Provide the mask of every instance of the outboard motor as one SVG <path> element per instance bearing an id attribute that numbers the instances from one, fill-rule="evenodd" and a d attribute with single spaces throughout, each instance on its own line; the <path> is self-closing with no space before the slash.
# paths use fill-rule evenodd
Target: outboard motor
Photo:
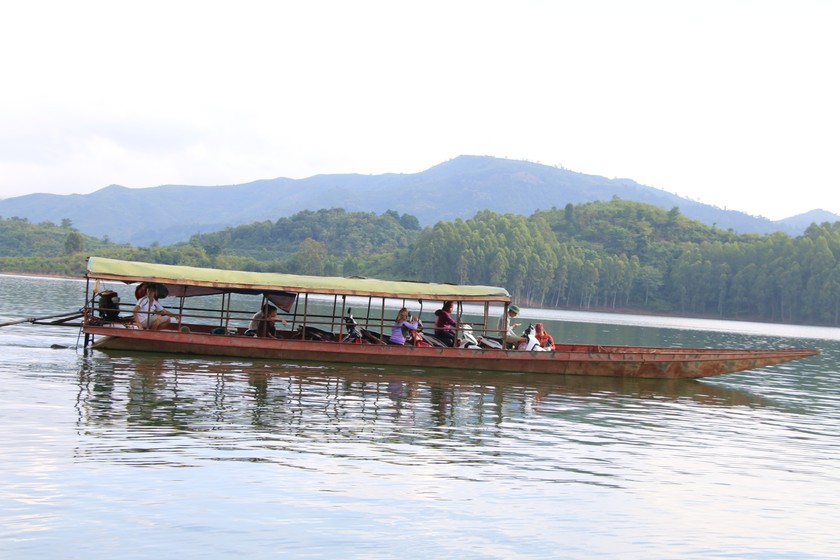
<path id="1" fill-rule="evenodd" d="M 99 294 L 99 302 L 98 304 L 100 317 L 106 321 L 119 321 L 120 319 L 119 312 L 120 314 L 119 305 L 120 299 L 117 292 L 113 291 L 104 291 Z"/>

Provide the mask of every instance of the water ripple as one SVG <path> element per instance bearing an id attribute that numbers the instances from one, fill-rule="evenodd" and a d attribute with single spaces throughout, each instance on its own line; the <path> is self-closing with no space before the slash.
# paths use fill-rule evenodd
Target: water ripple
<path id="1" fill-rule="evenodd" d="M 558 321 L 550 326 L 555 335 L 605 337 L 604 343 L 636 340 L 665 345 L 817 345 L 823 355 L 803 361 L 697 381 L 674 381 L 493 374 L 195 358 L 164 355 L 75 351 L 76 332 L 17 325 L 0 333 L 0 446 L 0 557 L 54 556 L 56 550 L 72 549 L 77 557 L 169 557 L 226 556 L 395 557 L 459 556 L 468 558 L 727 557 L 828 558 L 840 556 L 835 526 L 838 497 L 840 343 L 829 338 L 808 340 L 773 335 L 605 326 L 570 328 Z M 77 299 L 80 282 L 48 282 L 49 294 L 62 307 Z M 3 309 L 0 316 L 13 317 L 46 298 L 42 293 Z"/>

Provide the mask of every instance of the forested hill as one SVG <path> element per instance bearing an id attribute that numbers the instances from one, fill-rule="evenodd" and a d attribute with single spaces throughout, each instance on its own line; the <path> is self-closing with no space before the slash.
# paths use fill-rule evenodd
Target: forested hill
<path id="1" fill-rule="evenodd" d="M 739 234 L 704 225 L 681 214 L 676 208 L 668 211 L 649 205 L 616 199 L 609 202 L 593 202 L 536 212 L 529 217 L 483 211 L 466 220 L 443 221 L 421 229 L 415 217 L 393 211 L 378 214 L 323 210 L 194 236 L 188 243 L 138 248 L 108 244 L 100 248 L 84 246 L 93 240 L 80 235 L 66 222 L 62 256 L 0 257 L 0 271 L 57 272 L 82 271 L 86 254 L 164 263 L 250 270 L 264 270 L 320 275 L 347 275 L 505 286 L 520 304 L 576 309 L 617 310 L 840 326 L 840 222 L 812 224 L 802 236 Z M 21 220 L 0 220 L 8 228 L 0 242 L 0 247 L 33 225 Z M 53 252 L 63 245 L 52 241 Z M 33 243 L 41 237 L 29 235 Z"/>
<path id="2" fill-rule="evenodd" d="M 820 211 L 776 222 L 744 213 L 702 204 L 628 179 L 609 179 L 530 162 L 477 156 L 461 156 L 418 173 L 371 175 L 320 175 L 298 180 L 281 178 L 238 185 L 208 187 L 172 185 L 141 189 L 130 189 L 114 185 L 86 195 L 63 195 L 36 194 L 0 200 L 0 216 L 25 218 L 32 222 L 69 220 L 84 234 L 137 245 L 168 244 L 189 239 L 194 234 L 216 231 L 233 226 L 292 216 L 299 212 L 339 207 L 351 212 L 372 212 L 380 214 L 390 209 L 415 216 L 424 227 L 442 220 L 468 219 L 483 210 L 527 216 L 537 211 L 597 200 L 608 201 L 616 196 L 622 199 L 646 203 L 668 210 L 677 206 L 682 214 L 721 229 L 731 229 L 740 233 L 770 233 L 779 231 L 798 236 L 811 222 L 836 221 L 839 217 Z"/>

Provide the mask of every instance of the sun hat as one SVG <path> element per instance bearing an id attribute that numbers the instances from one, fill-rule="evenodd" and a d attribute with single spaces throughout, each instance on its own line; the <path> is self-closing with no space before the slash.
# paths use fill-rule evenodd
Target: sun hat
<path id="1" fill-rule="evenodd" d="M 509 311 L 512 312 L 519 314 L 518 313 L 520 312 L 520 308 L 516 305 L 510 305 L 509 307 Z"/>

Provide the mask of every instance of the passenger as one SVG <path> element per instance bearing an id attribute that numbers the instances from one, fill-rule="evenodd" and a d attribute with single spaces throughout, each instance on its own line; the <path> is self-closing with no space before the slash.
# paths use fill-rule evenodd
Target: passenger
<path id="1" fill-rule="evenodd" d="M 159 330 L 170 325 L 171 321 L 170 317 L 178 317 L 178 315 L 170 312 L 163 307 L 157 299 L 157 286 L 154 284 L 148 284 L 146 289 L 139 293 L 144 293 L 137 302 L 133 310 L 135 323 L 140 329 L 155 330 Z"/>
<path id="2" fill-rule="evenodd" d="M 390 336 L 388 342 L 394 345 L 405 345 L 408 336 L 416 332 L 419 324 L 417 317 L 411 317 L 409 321 L 409 310 L 404 307 L 399 310 Z"/>
<path id="3" fill-rule="evenodd" d="M 499 319 L 498 326 L 498 330 L 506 348 L 516 348 L 524 339 L 521 335 L 517 335 L 513 330 L 521 325 L 520 323 L 512 323 L 512 320 L 520 313 L 520 308 L 516 305 L 510 305 L 506 314 L 503 314 Z"/>
<path id="4" fill-rule="evenodd" d="M 435 325 L 435 336 L 448 346 L 455 346 L 455 333 L 454 328 L 458 323 L 452 318 L 451 313 L 454 305 L 452 301 L 444 301 L 441 309 L 435 311 L 436 318 Z"/>
<path id="5" fill-rule="evenodd" d="M 546 350 L 553 351 L 554 349 L 554 342 L 553 338 L 545 329 L 543 323 L 536 323 L 535 328 L 535 335 L 541 347 Z"/>
<path id="6" fill-rule="evenodd" d="M 267 337 L 276 338 L 276 328 L 275 323 L 278 319 L 285 325 L 289 324 L 285 320 L 277 316 L 278 310 L 274 305 L 267 303 L 262 306 L 261 310 L 253 316 L 245 335 L 250 336 Z"/>

